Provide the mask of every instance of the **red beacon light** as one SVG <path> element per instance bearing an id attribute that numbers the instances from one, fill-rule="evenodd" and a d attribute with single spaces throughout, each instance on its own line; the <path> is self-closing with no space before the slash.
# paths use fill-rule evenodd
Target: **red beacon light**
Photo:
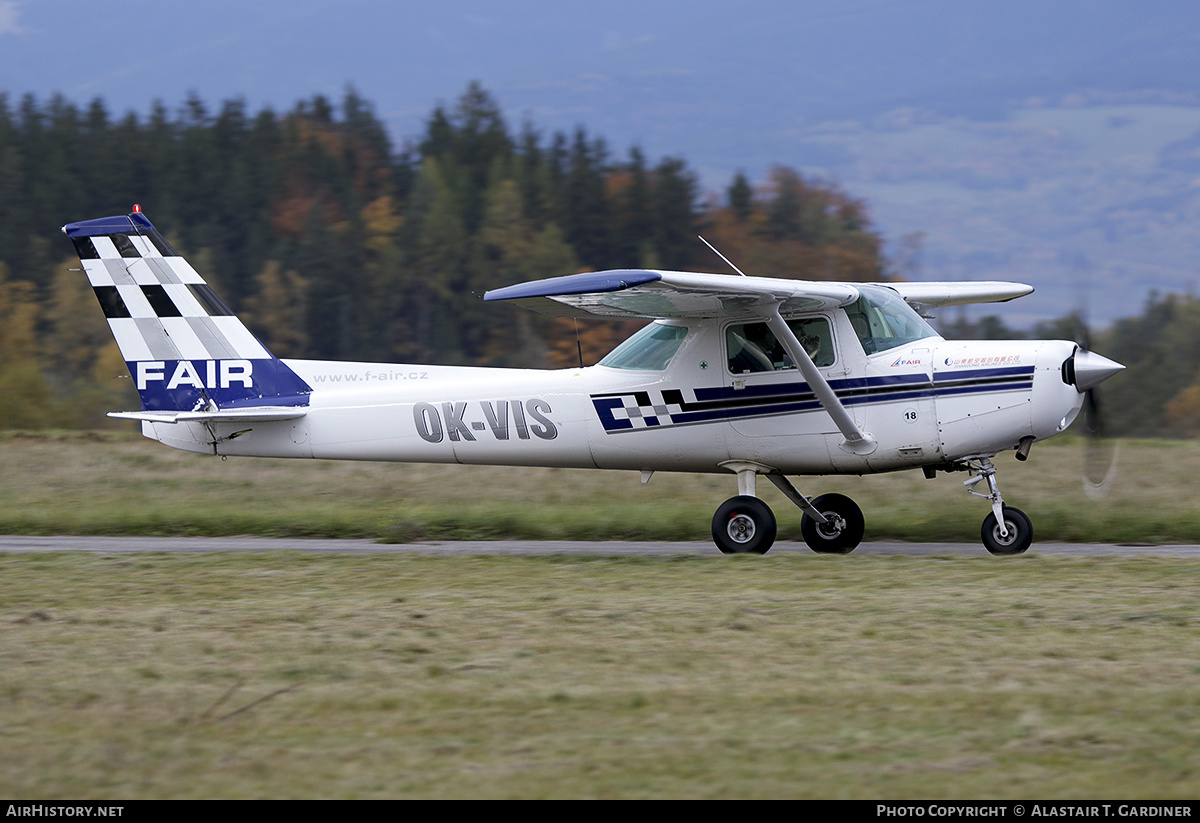
<path id="1" fill-rule="evenodd" d="M 132 208 L 132 213 L 139 214 L 142 212 L 140 205 L 135 203 Z"/>

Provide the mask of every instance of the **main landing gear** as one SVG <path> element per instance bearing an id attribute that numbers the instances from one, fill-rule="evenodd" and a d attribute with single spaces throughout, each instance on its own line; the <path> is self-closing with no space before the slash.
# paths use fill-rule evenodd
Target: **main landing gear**
<path id="1" fill-rule="evenodd" d="M 841 494 L 831 493 L 816 497 L 811 503 L 811 507 L 824 518 L 824 522 L 806 511 L 801 520 L 801 533 L 806 543 L 814 552 L 830 554 L 849 554 L 861 541 L 865 532 L 865 521 L 861 510 L 853 500 Z"/>
<path id="2" fill-rule="evenodd" d="M 790 500 L 803 510 L 801 532 L 805 541 L 814 552 L 847 555 L 861 542 L 865 531 L 865 522 L 861 509 L 848 497 L 838 494 L 828 494 L 812 499 L 805 497 L 780 473 L 745 464 L 732 464 L 727 467 L 737 472 L 739 480 L 739 495 L 728 500 L 719 507 L 712 520 L 712 535 L 717 547 L 724 553 L 766 553 L 774 542 L 777 532 L 776 520 L 770 508 L 755 496 L 755 478 L 761 472 Z"/>

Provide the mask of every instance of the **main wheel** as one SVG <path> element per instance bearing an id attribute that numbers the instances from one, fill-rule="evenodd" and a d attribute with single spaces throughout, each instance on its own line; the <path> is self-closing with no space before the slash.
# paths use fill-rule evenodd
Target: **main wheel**
<path id="1" fill-rule="evenodd" d="M 802 517 L 801 532 L 806 544 L 816 553 L 849 554 L 861 541 L 865 532 L 865 522 L 861 509 L 853 500 L 841 494 L 832 493 L 818 497 L 812 501 L 813 507 L 825 515 L 829 522 L 825 524 L 820 523 L 806 513 Z"/>
<path id="2" fill-rule="evenodd" d="M 712 536 L 721 553 L 748 553 L 765 554 L 773 544 L 777 531 L 776 519 L 768 506 L 756 497 L 742 495 L 731 498 L 723 503 L 715 513 L 712 523 Z"/>
<path id="3" fill-rule="evenodd" d="M 981 531 L 982 542 L 987 550 L 994 555 L 1013 555 L 1025 552 L 1032 543 L 1033 535 L 1031 521 L 1021 510 L 1005 506 L 1002 510 L 1007 534 L 1002 536 L 994 513 L 990 513 L 984 520 Z"/>

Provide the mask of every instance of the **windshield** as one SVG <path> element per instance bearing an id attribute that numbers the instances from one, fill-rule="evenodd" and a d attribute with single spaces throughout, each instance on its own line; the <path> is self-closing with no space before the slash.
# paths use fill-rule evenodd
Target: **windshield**
<path id="1" fill-rule="evenodd" d="M 937 332 L 916 313 L 896 292 L 885 287 L 859 285 L 860 298 L 845 308 L 847 314 L 865 353 L 869 355 L 930 337 L 937 337 Z"/>
<path id="2" fill-rule="evenodd" d="M 687 327 L 667 325 L 656 322 L 644 327 L 617 347 L 600 361 L 599 365 L 621 369 L 662 371 L 666 369 L 682 342 L 688 331 Z"/>

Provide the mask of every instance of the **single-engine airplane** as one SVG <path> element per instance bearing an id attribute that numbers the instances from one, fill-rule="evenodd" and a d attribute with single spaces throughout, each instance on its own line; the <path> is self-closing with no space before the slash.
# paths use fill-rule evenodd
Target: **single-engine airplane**
<path id="1" fill-rule="evenodd" d="M 522 283 L 486 292 L 484 301 L 509 301 L 559 317 L 645 318 L 652 321 L 592 367 L 538 370 L 278 359 L 265 348 L 135 206 L 132 213 L 68 224 L 61 229 L 72 240 L 139 392 L 142 409 L 109 415 L 141 421 L 143 435 L 179 449 L 223 455 L 639 470 L 644 483 L 657 471 L 735 474 L 738 493 L 718 507 L 712 522 L 713 541 L 725 553 L 766 553 L 777 536 L 776 517 L 755 494 L 760 474 L 803 510 L 801 536 L 818 553 L 849 553 L 865 536 L 862 511 L 840 493 L 809 498 L 796 489 L 786 475 L 860 474 L 903 470 L 968 471 L 967 491 L 991 502 L 980 536 L 992 554 L 1023 553 L 1033 540 L 1027 515 L 1004 504 L 991 458 L 1010 448 L 1025 460 L 1033 443 L 1064 431 L 1078 415 L 1087 391 L 1124 367 L 1066 341 L 947 341 L 937 334 L 916 309 L 1011 300 L 1034 290 L 1025 284 L 1002 282 L 842 283 L 652 270 L 599 271 Z"/>

